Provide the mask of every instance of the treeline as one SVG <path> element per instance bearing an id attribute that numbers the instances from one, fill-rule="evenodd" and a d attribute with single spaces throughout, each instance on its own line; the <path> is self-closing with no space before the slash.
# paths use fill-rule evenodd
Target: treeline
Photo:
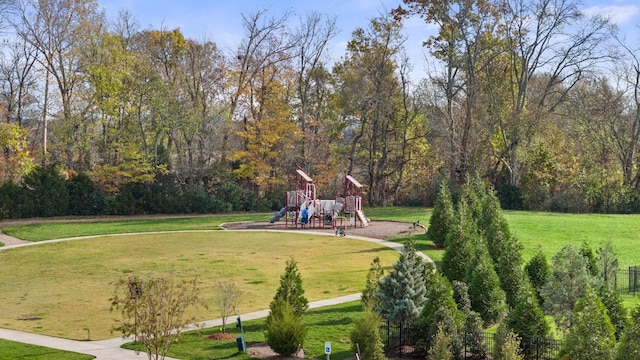
<path id="1" fill-rule="evenodd" d="M 28 175 L 54 166 L 68 182 L 76 176 L 86 177 L 104 197 L 106 213 L 115 212 L 110 199 L 123 199 L 134 189 L 172 188 L 171 195 L 198 193 L 206 196 L 213 211 L 227 211 L 219 199 L 221 183 L 238 189 L 252 199 L 231 208 L 264 209 L 276 195 L 289 187 L 296 168 L 312 176 L 322 197 L 331 198 L 341 192 L 344 174 L 351 174 L 366 186 L 366 205 L 433 205 L 439 181 L 449 179 L 458 187 L 471 177 L 480 177 L 495 188 L 504 208 L 580 212 L 640 212 L 640 130 L 638 52 L 621 38 L 608 20 L 580 12 L 579 1 L 534 0 L 526 8 L 503 0 L 434 2 L 405 0 L 403 6 L 371 20 L 368 27 L 354 29 L 345 51 L 338 59 L 330 58 L 329 46 L 337 33 L 335 18 L 315 12 L 299 17 L 289 13 L 271 14 L 266 9 L 243 15 L 242 41 L 229 51 L 210 41 L 187 38 L 179 29 L 140 28 L 133 14 L 124 11 L 114 19 L 107 19 L 96 0 L 49 0 L 36 2 L 0 0 L 0 54 L 0 184 L 29 193 Z M 427 78 L 413 79 L 411 69 L 425 64 L 411 64 L 403 50 L 422 45 L 408 43 L 402 33 L 404 20 L 420 18 L 438 29 L 424 44 L 429 57 Z M 184 212 L 185 206 L 142 204 L 142 212 Z M 153 196 L 140 196 L 145 204 Z"/>
<path id="2" fill-rule="evenodd" d="M 119 215 L 162 214 L 191 214 L 224 213 L 252 211 L 264 212 L 269 211 L 282 205 L 282 190 L 260 196 L 253 192 L 248 191 L 232 181 L 224 181 L 209 189 L 199 186 L 181 186 L 172 175 L 160 175 L 148 183 L 125 183 L 115 195 L 102 192 L 86 174 L 79 174 L 67 179 L 61 176 L 59 167 L 51 166 L 36 169 L 25 176 L 20 186 L 10 181 L 0 184 L 0 219 L 65 216 Z"/>
<path id="3" fill-rule="evenodd" d="M 477 179 L 465 183 L 458 196 L 453 196 L 447 185 L 441 186 L 427 236 L 438 246 L 444 246 L 445 252 L 438 269 L 418 256 L 411 239 L 392 268 L 386 275 L 376 260 L 372 263 L 363 295 L 363 304 L 368 316 L 378 316 L 404 333 L 403 344 L 423 358 L 432 359 L 535 359 L 546 358 L 547 349 L 539 347 L 550 337 L 557 337 L 560 344 L 558 359 L 632 359 L 639 350 L 638 342 L 632 341 L 640 326 L 637 316 L 640 304 L 636 305 L 630 316 L 616 287 L 616 275 L 618 271 L 618 257 L 609 241 L 595 251 L 586 243 L 579 248 L 567 244 L 548 262 L 541 250 L 527 262 L 523 260 L 521 243 L 511 231 L 503 215 L 496 194 Z M 485 328 L 498 326 L 494 344 L 487 343 L 483 334 Z M 363 359 L 380 359 L 364 355 Z"/>

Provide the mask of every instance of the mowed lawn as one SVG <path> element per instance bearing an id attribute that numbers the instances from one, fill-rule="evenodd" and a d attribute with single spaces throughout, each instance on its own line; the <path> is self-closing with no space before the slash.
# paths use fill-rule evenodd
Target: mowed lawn
<path id="1" fill-rule="evenodd" d="M 7 328 L 79 340 L 112 338 L 120 334 L 111 332 L 117 314 L 109 311 L 114 280 L 134 274 L 143 276 L 148 273 L 174 273 L 177 277 L 190 278 L 198 276 L 204 302 L 211 306 L 208 310 L 201 307 L 193 311 L 199 321 L 219 318 L 219 309 L 214 305 L 215 283 L 221 280 L 231 280 L 244 292 L 238 310 L 244 313 L 268 308 L 277 288 L 287 260 L 292 257 L 297 261 L 307 298 L 311 301 L 362 292 L 371 261 L 377 256 L 381 258 L 383 266 L 388 270 L 398 257 L 398 252 L 377 244 L 345 238 L 307 234 L 263 232 L 199 231 L 195 232 L 172 232 L 153 234 L 109 236 L 44 244 L 0 251 L 0 326 Z"/>

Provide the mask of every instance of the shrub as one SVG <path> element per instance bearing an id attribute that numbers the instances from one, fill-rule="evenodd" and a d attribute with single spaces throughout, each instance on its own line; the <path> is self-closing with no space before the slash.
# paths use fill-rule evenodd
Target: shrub
<path id="1" fill-rule="evenodd" d="M 303 344 L 307 331 L 301 316 L 296 316 L 292 307 L 288 302 L 281 298 L 278 298 L 271 304 L 270 313 L 266 319 L 265 326 L 265 336 L 267 344 L 277 353 L 284 356 L 288 356 L 294 354 Z"/>
<path id="2" fill-rule="evenodd" d="M 381 360 L 386 359 L 384 352 L 384 345 L 382 340 L 382 336 L 380 332 L 380 327 L 381 317 L 370 309 L 366 309 L 364 316 L 354 321 L 355 327 L 350 336 L 353 351 L 356 352 L 359 350 L 362 360 Z"/>

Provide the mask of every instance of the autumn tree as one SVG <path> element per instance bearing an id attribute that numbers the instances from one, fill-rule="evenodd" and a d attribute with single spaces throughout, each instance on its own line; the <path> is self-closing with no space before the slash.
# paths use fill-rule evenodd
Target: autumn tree
<path id="1" fill-rule="evenodd" d="M 79 107 L 78 95 L 84 78 L 83 70 L 87 64 L 83 55 L 82 46 L 98 32 L 103 22 L 102 16 L 98 11 L 98 3 L 92 0 L 76 0 L 72 1 L 54 0 L 37 2 L 17 2 L 17 16 L 14 25 L 17 35 L 36 49 L 39 54 L 38 58 L 46 72 L 44 121 L 46 127 L 46 115 L 51 105 L 47 104 L 48 91 L 47 86 L 50 76 L 57 89 L 57 97 L 60 101 L 59 128 L 57 134 L 59 138 L 59 151 L 63 152 L 67 168 L 72 169 L 79 164 L 83 149 L 79 145 L 88 140 L 87 133 L 88 127 L 83 126 L 75 109 Z"/>
<path id="2" fill-rule="evenodd" d="M 195 318 L 186 316 L 187 309 L 200 303 L 199 290 L 196 278 L 189 280 L 178 279 L 173 275 L 150 275 L 145 278 L 133 275 L 126 278 L 121 278 L 114 283 L 114 292 L 110 299 L 112 311 L 120 312 L 121 319 L 116 321 L 116 329 L 125 337 L 136 335 L 136 341 L 143 345 L 146 350 L 149 359 L 164 359 L 172 344 L 178 340 L 182 331 L 188 325 L 193 323 Z"/>
<path id="3" fill-rule="evenodd" d="M 28 150 L 28 145 L 27 140 L 28 132 L 18 124 L 3 122 L 0 125 L 0 183 L 10 180 L 17 182 L 34 167 L 34 161 Z"/>
<path id="4" fill-rule="evenodd" d="M 367 202 L 371 205 L 382 205 L 389 196 L 396 199 L 407 165 L 420 151 L 425 145 L 420 134 L 422 119 L 413 112 L 414 107 L 406 96 L 411 88 L 395 75 L 397 71 L 407 73 L 399 64 L 402 44 L 404 40 L 401 33 L 402 24 L 387 15 L 382 15 L 371 20 L 368 29 L 358 28 L 352 34 L 352 38 L 347 45 L 347 53 L 334 67 L 337 84 L 336 105 L 341 108 L 338 119 L 345 137 L 340 146 L 338 155 L 346 159 L 344 172 L 348 174 L 362 174 L 368 187 Z M 388 188 L 386 184 L 393 181 L 394 187 Z"/>

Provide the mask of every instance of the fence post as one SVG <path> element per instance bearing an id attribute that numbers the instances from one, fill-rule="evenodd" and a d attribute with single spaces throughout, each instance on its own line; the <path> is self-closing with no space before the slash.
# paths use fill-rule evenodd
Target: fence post
<path id="1" fill-rule="evenodd" d="M 403 344 L 402 331 L 403 329 L 402 322 L 400 323 L 399 336 L 399 358 L 402 358 L 402 342 Z"/>

